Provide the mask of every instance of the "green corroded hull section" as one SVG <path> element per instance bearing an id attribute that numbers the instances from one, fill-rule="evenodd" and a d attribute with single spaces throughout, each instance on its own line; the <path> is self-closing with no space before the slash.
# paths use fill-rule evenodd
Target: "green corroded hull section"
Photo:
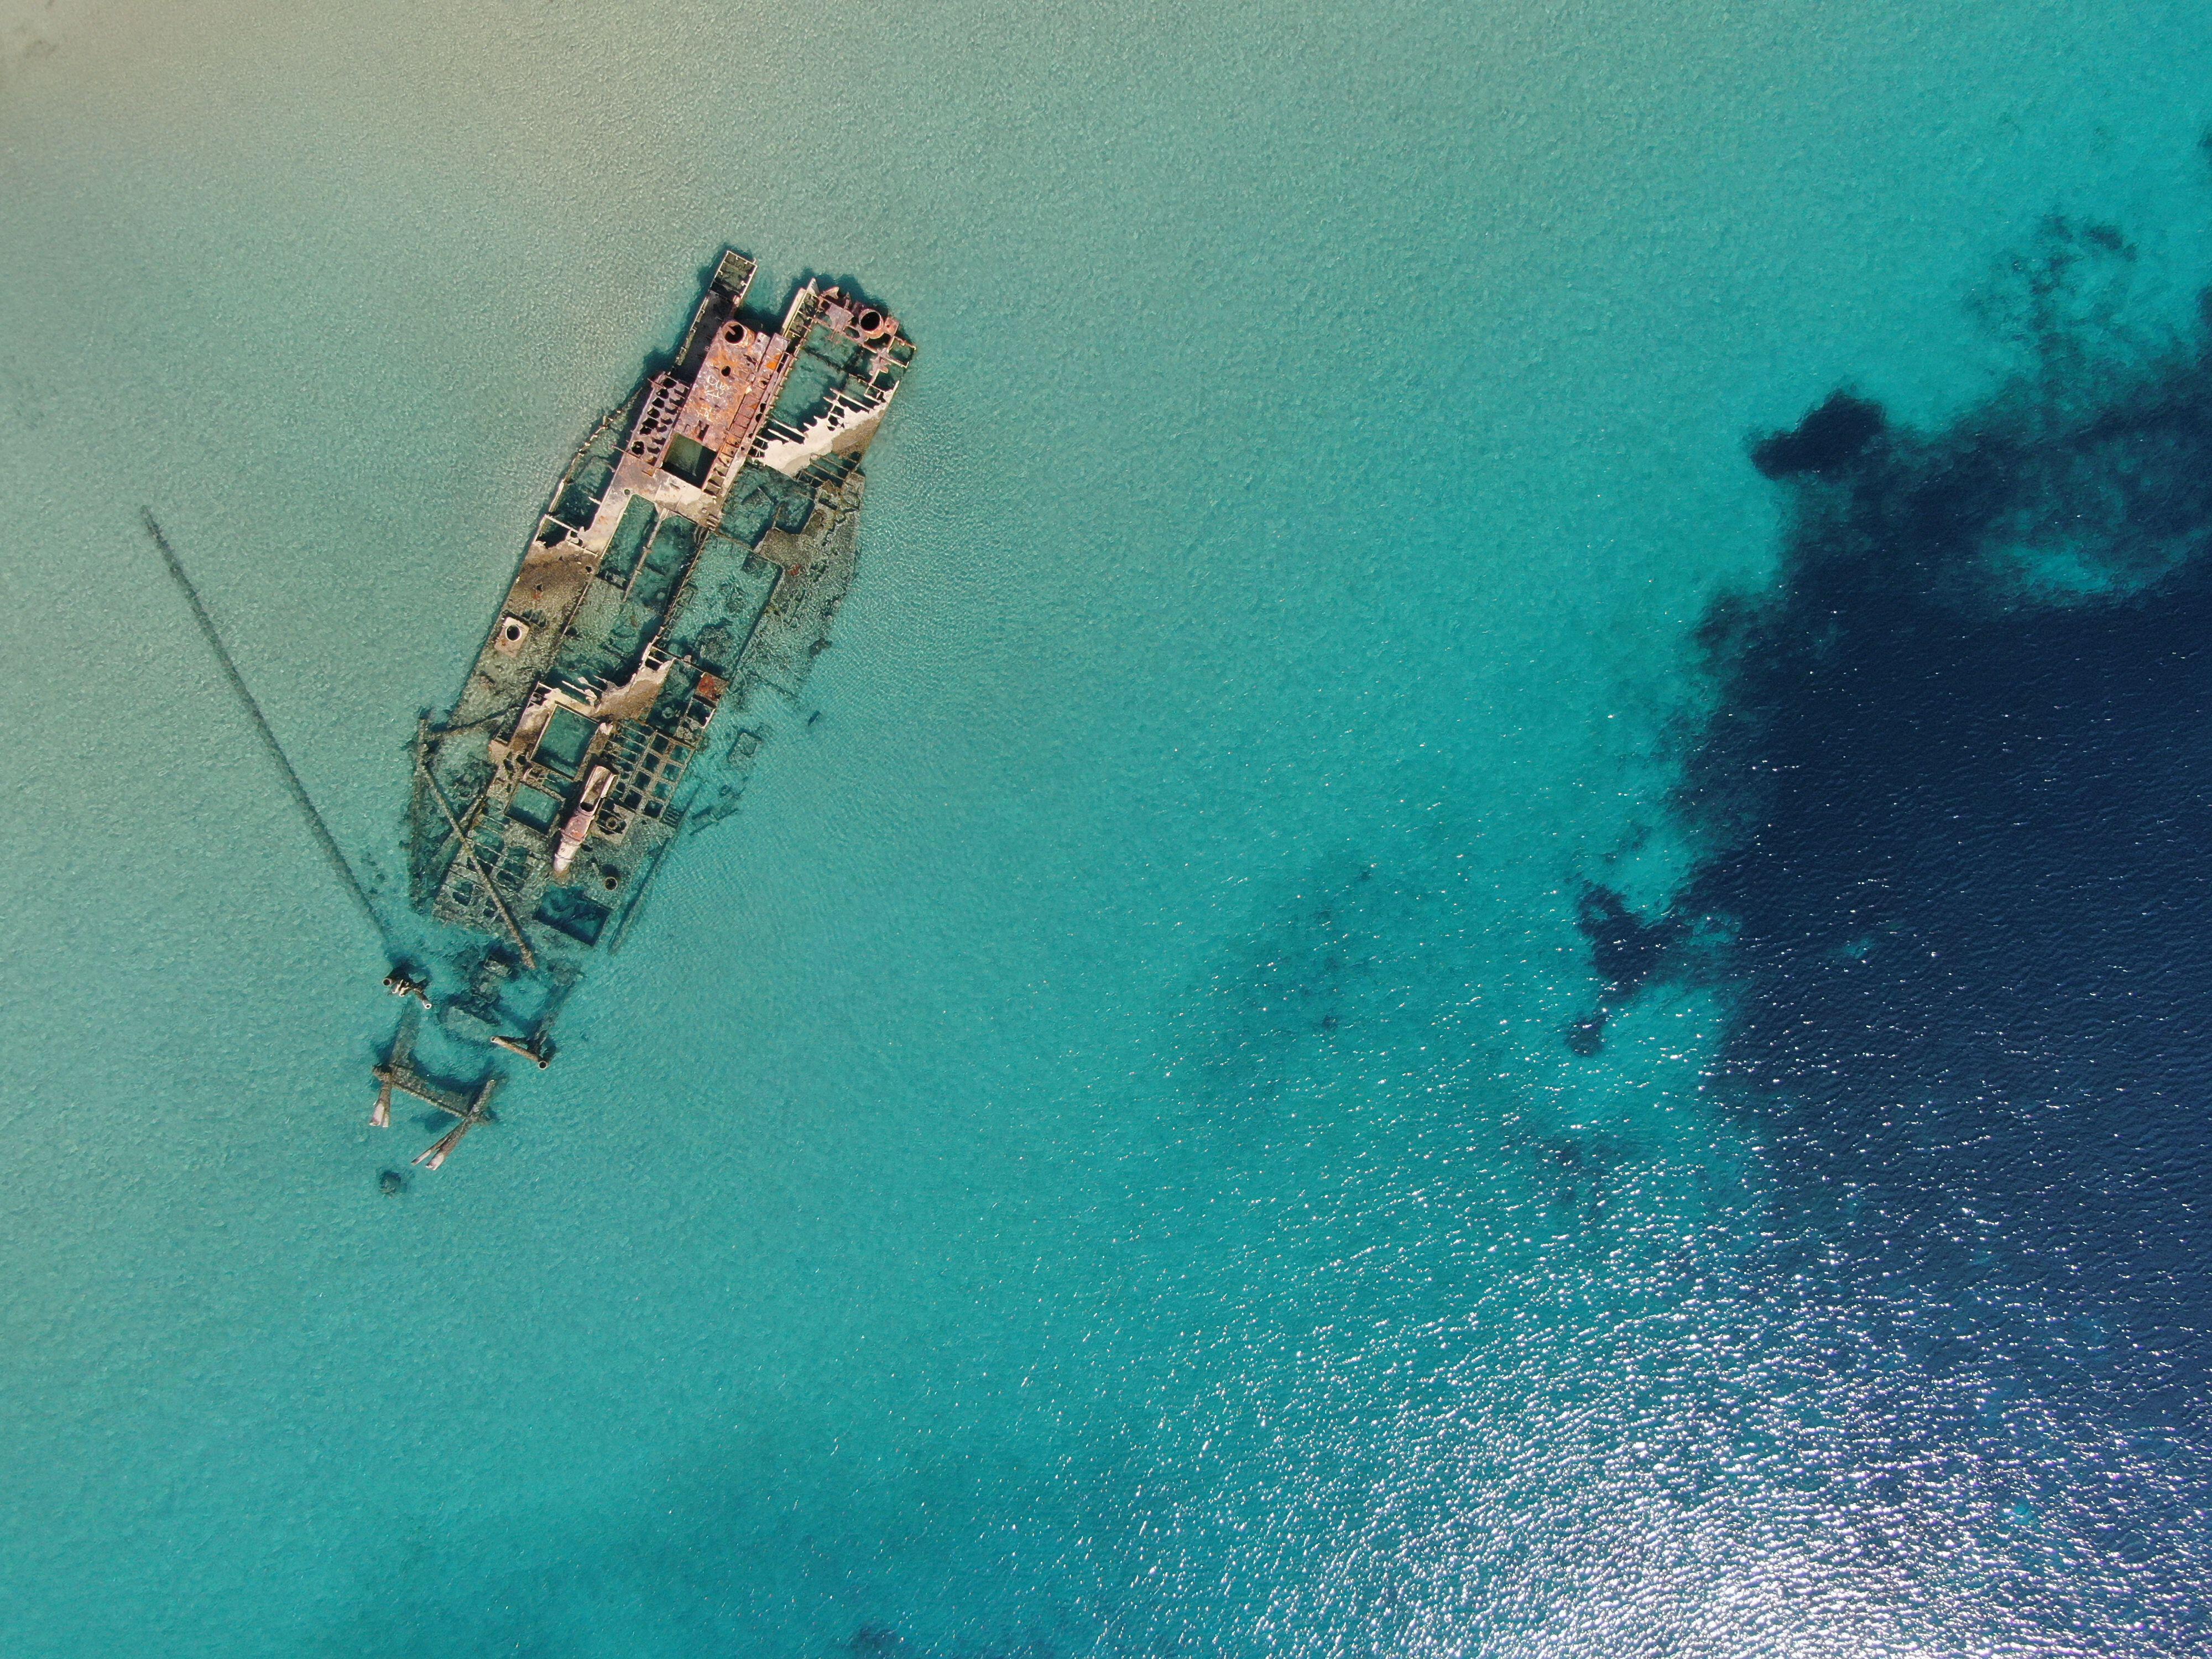
<path id="1" fill-rule="evenodd" d="M 590 959 L 623 943 L 666 856 L 681 838 L 731 817 L 772 731 L 787 719 L 854 574 L 864 480 L 859 461 L 914 353 L 892 319 L 835 290 L 801 289 L 780 330 L 749 323 L 741 309 L 750 264 L 726 255 L 675 364 L 599 422 L 556 487 L 459 696 L 441 717 L 422 723 L 408 825 L 411 899 L 437 933 L 431 954 L 458 983 L 440 1010 L 449 1034 L 542 1052 L 550 1019 Z"/>

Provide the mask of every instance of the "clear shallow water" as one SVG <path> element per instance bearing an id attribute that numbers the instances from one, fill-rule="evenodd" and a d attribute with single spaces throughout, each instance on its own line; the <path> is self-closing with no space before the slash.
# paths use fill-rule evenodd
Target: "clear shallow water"
<path id="1" fill-rule="evenodd" d="M 0 1625 L 11 1653 L 889 1653 L 1421 1650 L 1504 1655 L 2192 1651 L 2205 1624 L 2186 1281 L 2114 1231 L 2055 1212 L 2002 1150 L 2014 1118 L 2078 1166 L 2112 1140 L 2179 1201 L 2159 1236 L 2186 1233 L 2191 1117 L 2186 830 L 2058 802 L 2086 866 L 2116 861 L 2184 896 L 2116 947 L 2089 915 L 2001 903 L 2002 840 L 1910 884 L 1869 941 L 1832 894 L 1881 835 L 1825 839 L 1756 789 L 1734 802 L 1800 862 L 1730 887 L 1726 815 L 1681 810 L 1698 720 L 1741 714 L 1763 764 L 1890 752 L 1881 720 L 1917 704 L 1910 675 L 1801 710 L 1706 673 L 1692 635 L 1725 589 L 1790 596 L 1787 491 L 1748 464 L 1745 434 L 1791 423 L 1839 381 L 1935 433 L 2014 364 L 2004 264 L 2054 209 L 2124 224 L 2139 250 L 2124 316 L 2172 319 L 2205 269 L 2203 72 L 2212 31 L 2185 9 L 445 10 L 432 20 L 369 8 L 310 29 L 255 8 L 56 9 L 0 31 L 0 337 L 9 842 Z M 595 410 L 666 341 L 729 240 L 762 256 L 768 280 L 855 276 L 922 341 L 921 368 L 872 465 L 867 557 L 811 684 L 823 720 L 769 757 L 744 812 L 672 869 L 634 945 L 580 999 L 559 1066 L 461 1159 L 386 1202 L 364 1064 L 391 1018 L 378 963 L 252 750 L 142 544 L 140 501 L 161 512 L 349 846 L 392 869 L 405 742 L 420 705 L 443 701 L 511 570 L 523 526 Z M 1962 718 L 2052 652 L 2091 665 L 2064 694 L 2109 755 L 2100 799 L 2189 799 L 2186 674 L 2122 672 L 2158 646 L 1995 625 L 1951 689 Z M 2032 1062 L 1985 1076 L 1868 1036 L 1943 1004 L 1883 939 L 1979 929 L 1948 1030 Z M 1749 943 L 1714 960 L 1641 954 L 1584 912 L 1590 881 L 1707 940 L 1735 922 Z M 2140 969 L 2166 988 L 2150 1037 L 2099 1022 L 2021 1026 L 1991 987 L 2036 1005 L 2117 994 Z M 1863 964 L 1893 1000 L 1802 1006 L 1770 996 L 1775 961 L 1828 950 Z M 1904 799 L 1942 818 L 1943 793 L 1873 761 L 1838 772 L 1830 799 Z M 1929 1117 L 1899 1152 L 1850 1115 L 1887 1096 Z M 2114 681 L 2182 714 L 2099 727 Z M 2156 1103 L 2129 1117 L 2087 1081 L 2094 1061 Z M 2021 1265 L 2063 1243 L 2080 1276 Z"/>

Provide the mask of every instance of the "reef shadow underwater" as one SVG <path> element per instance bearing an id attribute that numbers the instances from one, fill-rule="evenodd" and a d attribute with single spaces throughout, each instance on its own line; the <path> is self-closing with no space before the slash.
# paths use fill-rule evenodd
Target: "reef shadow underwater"
<path id="1" fill-rule="evenodd" d="M 1581 1054 L 1602 1047 L 1606 1016 L 1641 997 L 1691 986 L 1715 995 L 1726 1016 L 1705 1091 L 1753 1137 L 1768 1176 L 1757 1268 L 1740 1293 L 1838 1316 L 1830 1364 L 1869 1377 L 1850 1456 L 1868 1547 L 1908 1513 L 1950 1539 L 1933 1553 L 2002 1595 L 2038 1650 L 2200 1653 L 2212 1630 L 2206 1493 L 2212 1491 L 2212 1303 L 2198 1249 L 2212 1202 L 2212 292 L 2181 322 L 2146 325 L 2128 296 L 2137 251 L 2111 226 L 2052 219 L 2011 270 L 1989 317 L 2017 356 L 1995 390 L 1925 430 L 1905 428 L 1876 402 L 1844 389 L 1747 453 L 1784 505 L 1778 572 L 1767 589 L 1716 602 L 1698 632 L 1712 700 L 1687 732 L 1676 810 L 1698 854 L 1665 909 L 1639 915 L 1619 892 L 1590 884 L 1580 915 L 1603 1000 L 1566 1039 Z M 1877 1351 L 1911 1378 L 1893 1400 L 1867 1360 Z"/>

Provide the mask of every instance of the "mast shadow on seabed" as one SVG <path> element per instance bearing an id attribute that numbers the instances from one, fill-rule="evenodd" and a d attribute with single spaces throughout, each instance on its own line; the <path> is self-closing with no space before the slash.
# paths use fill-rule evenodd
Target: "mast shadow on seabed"
<path id="1" fill-rule="evenodd" d="M 372 1069 L 380 1088 L 369 1121 L 373 1127 L 389 1127 L 391 1100 L 395 1090 L 418 1098 L 456 1120 L 454 1126 L 412 1161 L 418 1166 L 437 1170 L 473 1127 L 497 1121 L 489 1104 L 504 1076 L 495 1070 L 472 1083 L 455 1084 L 421 1072 L 412 1063 L 422 1012 L 433 1006 L 428 979 L 396 945 L 393 933 L 317 808 L 231 654 L 198 591 L 150 508 L 141 508 L 144 527 L 234 694 L 271 760 L 325 860 L 373 930 L 391 965 L 383 983 L 386 989 L 408 1003 L 386 1058 Z M 543 1069 L 550 1061 L 550 1049 L 540 1038 L 526 1043 L 495 1035 L 488 1039 L 495 1046 L 520 1054 Z M 380 1182 L 386 1194 L 396 1192 L 404 1179 L 387 1170 Z"/>

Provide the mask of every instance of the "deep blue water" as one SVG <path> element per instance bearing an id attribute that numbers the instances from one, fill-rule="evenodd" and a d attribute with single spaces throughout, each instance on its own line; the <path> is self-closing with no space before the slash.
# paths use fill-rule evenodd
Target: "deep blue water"
<path id="1" fill-rule="evenodd" d="M 1849 1318 L 1830 1364 L 1893 1352 L 1913 1380 L 1869 1399 L 1836 1457 L 1869 1502 L 1990 1549 L 2013 1605 L 2088 1639 L 2125 1611 L 2142 1651 L 2197 1651 L 2208 1638 L 2206 1487 L 2212 1307 L 2200 1260 L 2212 1191 L 2206 1009 L 2212 994 L 2212 346 L 2203 321 L 2130 334 L 2100 298 L 2136 254 L 2117 226 L 2056 222 L 2021 251 L 2015 276 L 2033 319 L 2027 370 L 1939 425 L 1906 427 L 1844 390 L 1751 452 L 1788 501 L 1781 571 L 1772 588 L 1717 603 L 1700 635 L 1719 693 L 1690 744 L 1679 805 L 1701 848 L 1695 870 L 1662 917 L 1637 916 L 1601 889 L 1585 903 L 1585 927 L 1616 1002 L 1667 975 L 1718 988 L 1729 1010 L 1705 1088 L 1757 1134 L 1771 1188 L 1761 1266 L 1735 1292 Z"/>

